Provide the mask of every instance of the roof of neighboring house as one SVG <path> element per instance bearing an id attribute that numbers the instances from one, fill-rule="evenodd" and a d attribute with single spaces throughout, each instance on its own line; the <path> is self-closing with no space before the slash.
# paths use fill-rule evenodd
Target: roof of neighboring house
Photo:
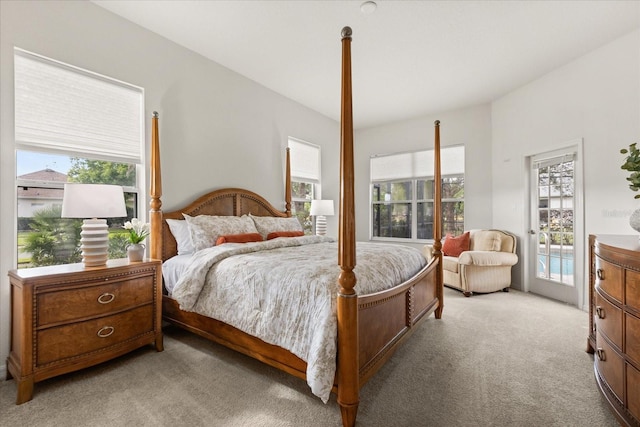
<path id="1" fill-rule="evenodd" d="M 50 181 L 61 182 L 67 182 L 67 174 L 61 173 L 47 167 L 46 169 L 38 171 L 25 174 L 18 176 L 18 179 L 25 180 Z"/>
<path id="2" fill-rule="evenodd" d="M 18 187 L 17 195 L 19 199 L 31 198 L 36 199 L 62 199 L 63 195 L 63 189 L 34 187 L 22 187 Z M 48 168 L 46 169 L 18 176 L 18 179 L 23 180 L 31 180 L 39 182 L 67 182 L 67 175 Z"/>

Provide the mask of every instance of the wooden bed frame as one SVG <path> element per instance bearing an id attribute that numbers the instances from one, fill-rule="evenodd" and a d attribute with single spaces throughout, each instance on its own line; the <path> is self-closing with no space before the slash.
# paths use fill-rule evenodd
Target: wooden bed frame
<path id="1" fill-rule="evenodd" d="M 354 200 L 353 139 L 351 95 L 351 28 L 345 27 L 342 31 L 342 97 L 341 120 L 340 199 L 338 249 L 338 263 L 341 269 L 337 299 L 338 345 L 337 368 L 333 391 L 337 396 L 344 426 L 355 426 L 360 389 L 394 352 L 401 342 L 409 336 L 418 322 L 434 312 L 436 318 L 442 317 L 443 301 L 440 204 L 441 192 L 440 185 L 434 185 L 434 227 L 435 255 L 432 261 L 413 278 L 390 289 L 370 295 L 357 295 L 354 268 L 356 264 Z M 259 195 L 244 189 L 221 189 L 202 196 L 187 206 L 164 214 L 161 210 L 161 185 L 158 126 L 158 115 L 154 112 L 152 123 L 151 182 L 150 221 L 151 225 L 150 246 L 150 258 L 166 260 L 177 253 L 176 243 L 164 218 L 183 219 L 182 212 L 191 215 L 244 215 L 290 217 L 291 196 L 289 152 L 286 157 L 286 211 L 280 211 Z M 306 379 L 306 362 L 284 349 L 267 343 L 222 322 L 194 313 L 180 310 L 176 301 L 165 295 L 163 299 L 163 318 L 167 321 L 303 379 Z M 435 121 L 435 158 L 434 183 L 440 183 L 440 161 L 439 122 Z"/>

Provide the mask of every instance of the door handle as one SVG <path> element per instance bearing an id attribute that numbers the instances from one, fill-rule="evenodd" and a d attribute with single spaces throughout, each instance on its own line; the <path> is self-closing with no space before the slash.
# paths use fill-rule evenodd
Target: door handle
<path id="1" fill-rule="evenodd" d="M 537 234 L 535 233 L 537 232 L 533 230 L 529 230 L 528 233 L 528 234 L 533 235 Z"/>

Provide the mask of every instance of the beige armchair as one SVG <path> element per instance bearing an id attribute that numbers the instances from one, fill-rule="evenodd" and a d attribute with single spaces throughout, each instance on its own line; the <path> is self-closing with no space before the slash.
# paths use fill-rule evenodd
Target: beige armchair
<path id="1" fill-rule="evenodd" d="M 466 297 L 471 296 L 473 292 L 482 293 L 494 292 L 499 290 L 508 291 L 511 283 L 511 267 L 517 263 L 518 259 L 516 252 L 516 237 L 509 232 L 498 230 L 470 230 L 469 250 L 463 252 L 457 257 L 443 255 L 443 280 L 445 286 L 461 290 Z M 433 257 L 433 247 L 425 244 L 423 252 L 428 261 Z"/>

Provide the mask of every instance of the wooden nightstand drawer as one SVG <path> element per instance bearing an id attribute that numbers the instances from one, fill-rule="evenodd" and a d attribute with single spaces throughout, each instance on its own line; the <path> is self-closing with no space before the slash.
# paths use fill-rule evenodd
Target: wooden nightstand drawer
<path id="1" fill-rule="evenodd" d="M 617 398 L 622 402 L 623 401 L 624 381 L 624 361 L 620 355 L 610 346 L 598 331 L 596 334 L 596 345 L 597 345 L 595 362 L 598 370 L 606 380 L 608 385 L 614 393 Z"/>
<path id="2" fill-rule="evenodd" d="M 614 345 L 618 347 L 618 350 L 622 350 L 622 310 L 608 302 L 600 293 L 600 289 L 596 289 L 595 298 L 595 315 L 596 329 L 601 333 L 607 336 Z"/>
<path id="3" fill-rule="evenodd" d="M 623 288 L 622 290 L 623 276 L 623 269 L 619 266 L 610 263 L 601 259 L 600 257 L 596 256 L 596 266 L 595 287 L 601 289 L 606 294 L 610 296 L 619 302 L 622 302 Z"/>
<path id="4" fill-rule="evenodd" d="M 36 365 L 39 366 L 58 361 L 71 357 L 79 356 L 123 342 L 148 332 L 152 332 L 154 328 L 153 321 L 153 305 L 150 304 L 114 315 L 37 331 Z"/>
<path id="5" fill-rule="evenodd" d="M 153 301 L 153 275 L 148 275 L 131 280 L 120 279 L 108 284 L 88 284 L 71 289 L 40 293 L 37 297 L 37 327 L 76 320 L 114 312 Z"/>

